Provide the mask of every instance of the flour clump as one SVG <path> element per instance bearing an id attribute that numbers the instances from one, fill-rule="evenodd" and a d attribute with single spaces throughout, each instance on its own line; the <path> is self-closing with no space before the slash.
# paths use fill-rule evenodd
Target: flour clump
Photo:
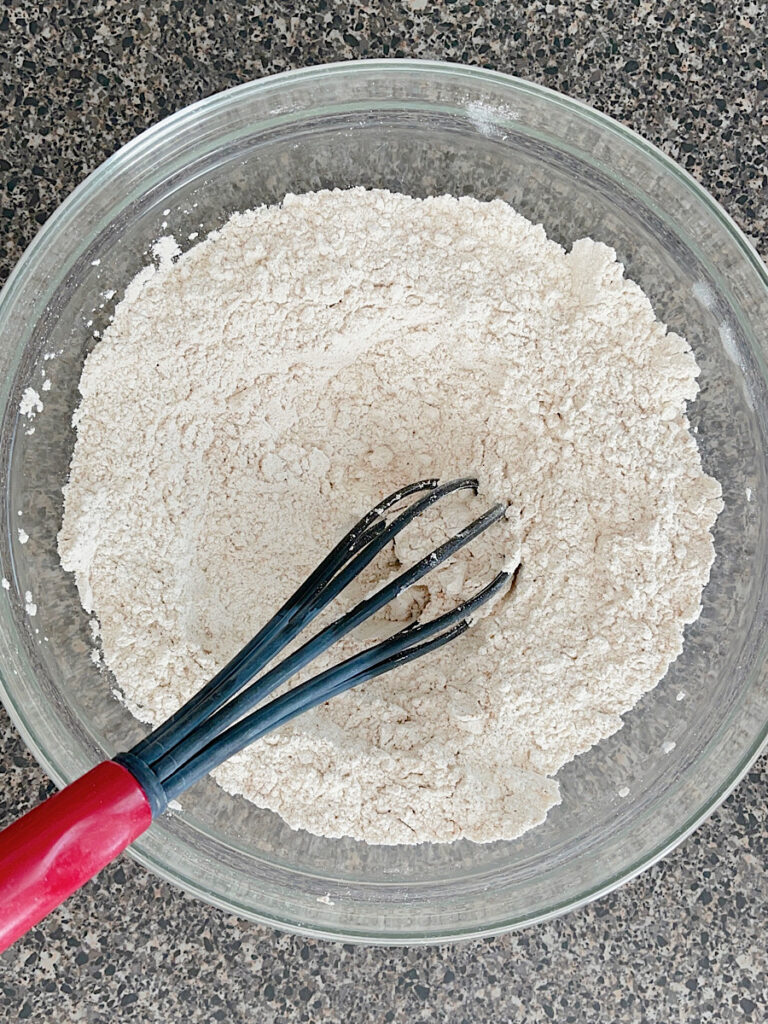
<path id="1" fill-rule="evenodd" d="M 515 589 L 455 643 L 316 709 L 233 758 L 214 773 L 219 784 L 313 833 L 387 843 L 513 838 L 540 822 L 560 798 L 555 774 L 561 766 L 622 726 L 622 716 L 659 681 L 682 648 L 684 626 L 696 619 L 714 555 L 710 530 L 722 505 L 719 484 L 705 473 L 684 411 L 697 394 L 697 364 L 688 343 L 657 321 L 649 301 L 605 245 L 582 238 L 567 252 L 505 203 L 444 196 L 424 199 L 359 188 L 286 197 L 280 205 L 236 214 L 220 229 L 182 254 L 173 241 L 155 247 L 157 260 L 131 283 L 83 369 L 77 431 L 59 546 L 63 567 L 74 573 L 84 609 L 99 620 L 103 655 L 134 715 L 157 725 L 206 682 L 268 619 L 360 514 L 402 484 L 428 477 L 478 476 L 484 498 L 511 502 L 509 519 L 478 556 L 490 564 L 521 559 Z M 427 618 L 463 589 L 462 568 L 452 568 L 409 597 Z M 413 553 L 405 533 L 390 557 L 404 565 Z"/>

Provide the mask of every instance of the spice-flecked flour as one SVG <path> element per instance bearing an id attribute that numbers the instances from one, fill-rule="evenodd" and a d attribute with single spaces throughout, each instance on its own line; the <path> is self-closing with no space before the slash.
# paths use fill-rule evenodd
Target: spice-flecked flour
<path id="1" fill-rule="evenodd" d="M 560 797 L 555 775 L 561 766 L 622 726 L 621 716 L 658 682 L 682 649 L 683 627 L 696 618 L 714 554 L 710 530 L 722 504 L 718 482 L 704 474 L 684 410 L 697 393 L 697 364 L 687 343 L 656 320 L 649 301 L 604 244 L 579 239 L 568 253 L 505 203 L 441 197 L 423 200 L 359 188 L 286 197 L 281 205 L 243 212 L 184 254 L 168 239 L 157 247 L 159 262 L 134 279 L 83 369 L 75 446 L 59 543 L 63 568 L 74 572 L 83 606 L 98 618 L 105 659 L 135 716 L 158 724 L 192 694 L 259 629 L 358 516 L 399 485 L 427 477 L 479 476 L 483 490 L 477 504 L 444 512 L 460 526 L 496 499 L 510 502 L 509 518 L 490 531 L 474 562 L 482 569 L 464 584 L 470 556 L 414 591 L 391 615 L 400 622 L 419 612 L 423 619 L 477 588 L 509 558 L 522 563 L 515 587 L 462 637 L 426 658 L 335 699 L 239 754 L 214 773 L 220 784 L 314 833 L 385 843 L 512 838 L 540 822 Z M 406 533 L 381 572 L 406 563 L 425 537 Z M 335 657 L 371 641 L 357 638 Z"/>

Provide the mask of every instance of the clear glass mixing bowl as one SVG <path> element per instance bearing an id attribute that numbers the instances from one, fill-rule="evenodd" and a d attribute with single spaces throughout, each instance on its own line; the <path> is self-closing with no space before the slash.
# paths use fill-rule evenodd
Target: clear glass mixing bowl
<path id="1" fill-rule="evenodd" d="M 154 127 L 111 157 L 75 191 L 39 233 L 6 286 L 0 301 L 0 349 L 2 389 L 2 573 L 12 585 L 0 598 L 0 664 L 3 699 L 28 744 L 57 784 L 67 783 L 95 762 L 137 741 L 144 730 L 110 694 L 110 683 L 90 660 L 90 629 L 72 581 L 58 564 L 55 542 L 74 434 L 70 424 L 83 359 L 130 278 L 146 263 L 149 244 L 167 230 L 183 242 L 220 225 L 236 210 L 280 200 L 286 193 L 363 184 L 421 196 L 446 192 L 507 200 L 566 246 L 584 234 L 609 243 L 652 299 L 659 317 L 690 340 L 701 367 L 702 393 L 690 411 L 706 469 L 722 482 L 726 506 L 716 525 L 717 556 L 700 619 L 687 632 L 686 648 L 665 679 L 627 718 L 625 728 L 561 772 L 563 801 L 543 826 L 514 842 L 388 848 L 313 837 L 205 781 L 185 795 L 182 811 L 158 820 L 132 851 L 140 862 L 198 896 L 238 914 L 303 933 L 357 940 L 408 943 L 493 933 L 555 915 L 605 892 L 662 856 L 721 801 L 755 758 L 765 740 L 768 711 L 766 676 L 766 455 L 768 282 L 764 266 L 731 220 L 689 176 L 640 137 L 576 101 L 500 74 L 434 63 L 377 61 L 314 68 L 247 84 L 196 104 Z M 17 414 L 22 390 L 50 378 L 44 412 L 31 422 Z M 30 590 L 38 608 L 34 618 L 25 613 L 23 594 Z"/>

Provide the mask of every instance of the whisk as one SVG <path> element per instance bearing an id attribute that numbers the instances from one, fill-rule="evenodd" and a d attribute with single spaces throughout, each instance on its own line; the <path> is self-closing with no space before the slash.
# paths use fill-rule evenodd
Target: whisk
<path id="1" fill-rule="evenodd" d="M 513 582 L 517 571 L 506 567 L 475 594 L 430 621 L 413 621 L 397 632 L 267 701 L 269 696 L 322 653 L 505 516 L 506 506 L 497 503 L 445 542 L 322 629 L 270 668 L 266 667 L 328 606 L 400 532 L 438 501 L 457 491 L 478 491 L 478 480 L 467 477 L 442 483 L 436 479 L 423 480 L 399 489 L 375 506 L 343 538 L 281 608 L 217 675 L 165 722 L 128 751 L 101 763 L 0 833 L 0 952 L 35 924 L 141 835 L 178 795 L 243 748 L 302 713 L 350 689 L 447 644 L 469 629 L 475 611 Z"/>

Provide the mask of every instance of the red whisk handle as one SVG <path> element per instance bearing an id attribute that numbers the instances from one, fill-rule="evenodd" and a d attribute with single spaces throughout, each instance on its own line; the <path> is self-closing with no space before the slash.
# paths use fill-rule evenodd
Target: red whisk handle
<path id="1" fill-rule="evenodd" d="M 113 761 L 105 761 L 0 832 L 0 953 L 112 860 L 150 826 L 152 810 L 144 789 L 126 767 Z"/>

